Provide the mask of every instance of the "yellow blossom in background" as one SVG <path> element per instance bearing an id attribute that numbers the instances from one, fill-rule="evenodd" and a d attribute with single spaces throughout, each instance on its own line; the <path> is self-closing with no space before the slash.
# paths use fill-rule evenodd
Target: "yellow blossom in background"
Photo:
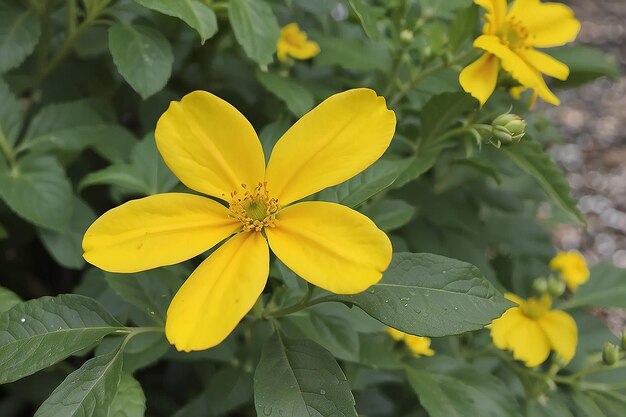
<path id="1" fill-rule="evenodd" d="M 319 54 L 320 50 L 319 46 L 316 42 L 309 40 L 307 34 L 299 28 L 298 23 L 291 23 L 281 28 L 280 37 L 277 44 L 277 56 L 280 61 L 286 61 L 288 56 L 300 60 L 304 60 L 312 58 Z"/>
<path id="2" fill-rule="evenodd" d="M 431 339 L 427 337 L 418 336 L 407 334 L 392 328 L 388 327 L 387 331 L 394 340 L 399 342 L 403 341 L 412 353 L 416 356 L 432 356 L 435 354 L 434 350 L 430 348 Z"/>
<path id="3" fill-rule="evenodd" d="M 551 298 L 546 294 L 539 299 L 531 298 L 524 300 L 512 294 L 505 294 L 505 297 L 518 305 L 509 309 L 499 318 L 493 321 L 490 326 L 492 339 L 495 346 L 501 349 L 511 351 L 515 359 L 523 361 L 529 367 L 535 367 L 544 362 L 552 351 L 559 355 L 565 362 L 569 362 L 574 356 L 576 350 L 578 333 L 576 324 L 573 318 L 565 312 L 558 310 L 551 310 Z"/>
<path id="4" fill-rule="evenodd" d="M 391 241 L 368 217 L 340 204 L 316 201 L 296 202 L 312 194 L 351 178 L 374 163 L 387 150 L 395 130 L 395 114 L 386 107 L 385 100 L 370 89 L 354 89 L 331 96 L 296 122 L 275 145 L 266 168 L 262 146 L 252 126 L 242 114 L 227 102 L 205 91 L 196 91 L 171 104 L 158 121 L 155 133 L 157 147 L 167 165 L 187 187 L 220 200 L 184 193 L 164 193 L 130 201 L 105 213 L 90 226 L 83 239 L 84 259 L 105 271 L 130 273 L 182 262 L 208 250 L 220 242 L 226 241 L 199 265 L 176 294 L 167 311 L 166 338 L 180 350 L 187 351 L 207 349 L 223 341 L 253 306 L 266 285 L 269 272 L 269 248 L 294 272 L 314 285 L 338 294 L 357 294 L 379 281 L 392 256 Z"/>
<path id="5" fill-rule="evenodd" d="M 484 51 L 483 55 L 476 61 L 468 66 L 461 72 L 459 80 L 464 90 L 476 98 L 483 105 L 495 90 L 500 66 L 524 87 L 532 89 L 534 93 L 547 102 L 556 105 L 560 103 L 558 98 L 548 88 L 541 73 L 562 80 L 568 79 L 569 69 L 566 65 L 547 54 L 536 49 L 560 46 L 574 40 L 580 29 L 580 22 L 576 19 L 572 10 L 562 3 L 543 3 L 538 0 L 515 0 L 509 8 L 506 0 L 473 0 L 477 4 L 487 10 L 486 21 L 483 27 L 483 34 L 474 41 L 474 47 Z"/>
<path id="6" fill-rule="evenodd" d="M 577 290 L 578 286 L 586 282 L 589 278 L 590 273 L 584 257 L 578 251 L 571 251 L 567 252 L 559 252 L 550 262 L 550 268 L 560 273 L 570 291 L 574 292 Z"/>

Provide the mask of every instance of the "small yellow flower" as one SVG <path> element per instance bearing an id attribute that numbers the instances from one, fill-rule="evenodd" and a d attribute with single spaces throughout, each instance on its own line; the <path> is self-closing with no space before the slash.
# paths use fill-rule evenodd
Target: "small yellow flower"
<path id="1" fill-rule="evenodd" d="M 567 252 L 559 252 L 550 262 L 550 268 L 556 271 L 558 271 L 566 283 L 568 288 L 573 292 L 577 291 L 578 286 L 586 282 L 589 278 L 590 273 L 584 257 L 578 251 L 571 251 Z"/>
<path id="2" fill-rule="evenodd" d="M 292 57 L 299 60 L 304 60 L 312 58 L 319 54 L 320 48 L 316 42 L 309 40 L 307 34 L 299 28 L 298 23 L 289 23 L 281 29 L 280 36 L 277 45 L 277 56 L 280 61 L 286 61 L 288 56 Z"/>
<path id="3" fill-rule="evenodd" d="M 417 357 L 422 356 L 432 356 L 435 354 L 434 350 L 430 348 L 431 338 L 426 337 L 411 335 L 402 332 L 392 328 L 388 327 L 387 331 L 394 340 L 399 342 L 403 341 L 412 353 Z"/>
<path id="4" fill-rule="evenodd" d="M 90 226 L 83 239 L 84 258 L 93 265 L 111 272 L 131 273 L 186 261 L 225 240 L 190 276 L 175 296 L 168 310 L 165 329 L 168 340 L 182 351 L 207 349 L 223 341 L 253 306 L 266 285 L 269 272 L 269 247 L 289 268 L 312 284 L 338 294 L 357 294 L 379 281 L 393 254 L 390 240 L 369 218 L 350 208 L 334 203 L 316 201 L 296 202 L 307 196 L 351 178 L 375 162 L 387 150 L 395 130 L 395 114 L 386 107 L 385 100 L 370 89 L 354 89 L 331 96 L 296 122 L 276 143 L 266 168 L 262 146 L 252 126 L 241 113 L 227 102 L 207 92 L 196 91 L 171 104 L 158 121 L 155 133 L 157 147 L 167 165 L 187 187 L 222 201 L 185 193 L 165 193 L 130 201 L 105 213 Z"/>
<path id="5" fill-rule="evenodd" d="M 484 51 L 482 57 L 468 66 L 461 72 L 459 80 L 464 90 L 476 98 L 483 105 L 495 90 L 500 66 L 509 73 L 524 87 L 532 89 L 537 95 L 547 102 L 555 105 L 559 105 L 559 99 L 550 91 L 542 77 L 542 73 L 561 80 L 568 79 L 569 69 L 566 65 L 547 54 L 536 49 L 553 47 L 563 45 L 575 39 L 580 28 L 580 23 L 570 8 L 560 3 L 542 3 L 538 0 L 516 0 L 507 11 L 507 0 L 474 0 L 475 3 L 487 10 L 485 17 L 487 21 L 483 27 L 483 34 L 474 41 L 474 47 Z"/>
<path id="6" fill-rule="evenodd" d="M 530 298 L 526 301 L 512 294 L 506 294 L 505 297 L 519 305 L 509 309 L 499 318 L 493 321 L 490 326 L 492 339 L 495 346 L 501 349 L 511 351 L 515 359 L 521 360 L 529 367 L 534 367 L 539 365 L 547 359 L 551 350 L 560 356 L 565 362 L 569 362 L 575 354 L 577 343 L 577 327 L 573 318 L 565 312 L 558 310 L 551 310 L 551 299 L 546 294 L 539 299 Z"/>

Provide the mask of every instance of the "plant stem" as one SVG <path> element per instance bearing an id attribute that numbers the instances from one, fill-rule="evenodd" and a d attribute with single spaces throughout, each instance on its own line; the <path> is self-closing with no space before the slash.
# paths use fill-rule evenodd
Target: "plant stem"
<path id="1" fill-rule="evenodd" d="M 12 148 L 9 144 L 0 126 L 0 150 L 4 156 L 12 171 L 16 169 L 16 160 L 14 152 Z"/>
<path id="2" fill-rule="evenodd" d="M 279 317 L 294 313 L 317 304 L 325 302 L 332 301 L 334 297 L 333 295 L 324 296 L 316 299 L 310 300 L 312 294 L 311 285 L 309 289 L 305 295 L 300 301 L 293 305 L 279 310 L 271 311 L 266 314 L 267 317 Z"/>

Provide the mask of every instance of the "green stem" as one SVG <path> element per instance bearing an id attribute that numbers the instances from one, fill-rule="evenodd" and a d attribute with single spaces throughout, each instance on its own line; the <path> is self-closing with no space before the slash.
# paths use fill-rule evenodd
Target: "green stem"
<path id="1" fill-rule="evenodd" d="M 281 309 L 269 312 L 266 316 L 269 317 L 279 317 L 291 314 L 312 306 L 318 304 L 325 302 L 333 301 L 334 296 L 330 295 L 318 298 L 313 300 L 309 300 L 305 294 L 305 297 L 297 303 L 291 306 Z"/>
<path id="2" fill-rule="evenodd" d="M 10 167 L 12 171 L 16 169 L 16 160 L 14 152 L 12 148 L 9 144 L 1 128 L 0 129 L 0 150 L 5 158 Z"/>
<path id="3" fill-rule="evenodd" d="M 69 38 L 76 30 L 77 23 L 77 9 L 76 0 L 67 0 L 68 18 L 68 23 L 67 34 Z"/>
<path id="4" fill-rule="evenodd" d="M 164 333 L 164 327 L 127 327 L 119 329 L 114 334 L 126 334 L 129 339 L 139 334 L 146 333 L 152 333 L 150 332 L 159 333 Z"/>

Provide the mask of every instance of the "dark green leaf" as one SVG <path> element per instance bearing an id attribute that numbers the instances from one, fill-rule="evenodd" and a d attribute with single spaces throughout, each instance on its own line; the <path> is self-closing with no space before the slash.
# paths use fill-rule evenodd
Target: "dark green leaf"
<path id="1" fill-rule="evenodd" d="M 0 58 L 0 74 L 21 64 L 27 56 L 31 54 L 36 45 L 40 35 L 39 19 L 33 11 L 25 11 L 15 7 L 8 2 L 0 5 Z"/>
<path id="2" fill-rule="evenodd" d="M 258 80 L 266 89 L 285 102 L 289 110 L 295 115 L 299 117 L 310 111 L 314 104 L 314 99 L 311 93 L 293 78 L 285 77 L 275 74 L 267 72 L 257 71 L 256 76 Z"/>
<path id="3" fill-rule="evenodd" d="M 265 126 L 261 131 L 259 135 L 260 140 L 262 145 L 266 163 L 268 162 L 272 151 L 275 144 L 291 125 L 288 119 L 283 118 L 279 118 L 279 119 Z"/>
<path id="4" fill-rule="evenodd" d="M 378 320 L 387 325 L 407 333 L 422 336 L 439 337 L 481 329 L 513 305 L 508 301 L 487 281 L 476 267 L 467 263 L 437 255 L 430 254 L 396 253 L 381 281 L 362 293 L 354 295 L 335 295 L 334 300 L 356 305 Z"/>
<path id="5" fill-rule="evenodd" d="M 89 103 L 84 100 L 73 101 L 49 104 L 41 109 L 34 117 L 29 125 L 25 135 L 25 142 L 24 146 L 31 146 L 30 142 L 49 142 L 54 143 L 60 140 L 55 138 L 59 132 L 72 128 L 87 126 L 101 125 L 103 123 L 102 118 Z"/>
<path id="6" fill-rule="evenodd" d="M 514 162 L 517 166 L 533 177 L 541 186 L 551 199 L 553 203 L 570 215 L 572 219 L 581 225 L 585 225 L 585 220 L 577 207 L 575 202 L 570 193 L 570 189 L 562 171 L 550 157 L 550 156 L 543 151 L 541 144 L 531 140 L 525 140 L 520 143 L 510 147 L 502 147 L 501 152 Z"/>
<path id="7" fill-rule="evenodd" d="M 145 184 L 147 185 L 148 195 L 167 192 L 173 188 L 178 184 L 178 180 L 166 165 L 157 149 L 153 133 L 147 135 L 138 143 L 134 146 L 131 156 L 131 162 L 133 166 L 137 167 Z"/>
<path id="8" fill-rule="evenodd" d="M 606 54 L 599 49 L 594 47 L 577 45 L 555 48 L 550 50 L 549 54 L 569 67 L 570 71 L 570 75 L 566 81 L 552 80 L 557 85 L 568 87 L 572 87 L 580 85 L 601 77 L 608 77 L 616 80 L 620 72 L 618 63 L 614 56 Z"/>
<path id="9" fill-rule="evenodd" d="M 409 222 L 415 213 L 416 208 L 410 204 L 402 200 L 396 199 L 383 199 L 366 208 L 363 212 L 374 221 L 378 227 L 385 231 L 390 231 L 395 230 L 403 226 Z"/>
<path id="10" fill-rule="evenodd" d="M 112 402 L 117 394 L 122 372 L 122 348 L 110 353 L 95 357 L 86 362 L 77 370 L 71 373 L 52 393 L 36 412 L 34 417 L 108 417 Z"/>
<path id="11" fill-rule="evenodd" d="M 578 288 L 573 297 L 559 307 L 569 309 L 578 307 L 591 306 L 605 307 L 626 308 L 626 269 L 618 268 L 607 262 L 603 262 L 594 266 L 591 270 L 589 281 Z"/>
<path id="12" fill-rule="evenodd" d="M 0 286 L 0 313 L 4 313 L 22 301 L 15 293 L 8 289 Z"/>
<path id="13" fill-rule="evenodd" d="M 159 91 L 166 85 L 171 73 L 173 61 L 173 54 L 168 40 L 159 32 L 151 28 L 142 26 L 117 23 L 109 28 L 109 48 L 115 64 L 119 72 L 130 85 L 136 91 L 145 99 Z"/>
<path id="14" fill-rule="evenodd" d="M 142 195 L 151 195 L 148 186 L 142 178 L 141 173 L 138 168 L 128 164 L 115 164 L 98 171 L 91 172 L 83 178 L 79 184 L 79 189 L 83 189 L 91 186 L 100 185 L 114 185 L 122 187 L 129 192 Z"/>
<path id="15" fill-rule="evenodd" d="M 102 337 L 119 329 L 121 325 L 94 300 L 87 297 L 76 295 L 62 295 L 55 297 L 45 297 L 25 302 L 18 305 L 0 315 L 0 384 L 17 380 L 56 363 L 73 354 L 96 344 Z"/>
<path id="16" fill-rule="evenodd" d="M 342 370 L 329 352 L 312 341 L 304 339 L 289 339 L 276 331 L 265 344 L 254 377 L 254 387 L 255 405 L 258 416 L 274 417 L 335 416 L 357 416 L 354 406 L 354 399 Z"/>
<path id="17" fill-rule="evenodd" d="M 355 13 L 359 19 L 364 30 L 368 37 L 373 40 L 377 40 L 380 36 L 377 26 L 378 17 L 375 14 L 374 9 L 363 0 L 349 0 L 349 3 Z"/>
<path id="18" fill-rule="evenodd" d="M 270 5 L 266 1 L 252 0 L 232 0 L 228 3 L 229 7 L 228 16 L 236 38 L 239 43 L 244 49 L 248 57 L 257 62 L 261 67 L 265 67 L 273 61 L 273 55 L 276 50 L 277 43 L 280 33 L 278 23 Z"/>
<path id="19" fill-rule="evenodd" d="M 313 37 L 320 44 L 320 53 L 315 59 L 316 65 L 325 66 L 332 66 L 337 65 L 343 68 L 352 70 L 361 71 L 378 70 L 382 72 L 388 72 L 391 64 L 391 59 L 387 47 L 380 43 L 364 42 L 360 40 L 345 38 L 341 38 L 325 35 L 316 31 Z"/>
<path id="20" fill-rule="evenodd" d="M 433 167 L 436 162 L 440 152 L 436 150 L 432 150 L 427 152 L 420 152 L 416 155 L 410 158 L 410 161 L 406 169 L 401 173 L 393 184 L 393 188 L 399 188 L 416 179 Z"/>
<path id="21" fill-rule="evenodd" d="M 54 158 L 47 156 L 28 155 L 18 161 L 17 166 L 13 170 L 0 166 L 0 196 L 15 213 L 26 220 L 39 226 L 61 231 L 66 228 L 72 215 L 73 204 L 74 200 L 70 183 L 63 169 Z"/>
<path id="22" fill-rule="evenodd" d="M 181 0 L 177 1 L 165 0 L 134 0 L 143 6 L 167 15 L 176 17 L 182 20 L 199 33 L 202 43 L 214 35 L 218 29 L 216 16 L 211 7 L 200 0 Z"/>
<path id="23" fill-rule="evenodd" d="M 471 39 L 473 39 L 474 32 L 477 26 L 478 18 L 478 7 L 473 4 L 468 7 L 457 12 L 455 19 L 450 25 L 448 37 L 449 37 L 449 42 L 453 52 L 459 50 L 466 42 L 469 43 Z"/>
<path id="24" fill-rule="evenodd" d="M 20 107 L 16 98 L 2 78 L 0 78 L 0 137 L 4 137 L 9 146 L 13 146 L 16 141 L 22 125 L 22 114 Z"/>
<path id="25" fill-rule="evenodd" d="M 146 399 L 141 386 L 138 381 L 129 374 L 125 373 L 122 373 L 117 390 L 117 392 L 111 403 L 107 417 L 143 417 L 146 409 Z"/>
<path id="26" fill-rule="evenodd" d="M 464 93 L 444 93 L 432 97 L 425 105 L 421 113 L 421 130 L 420 134 L 421 138 L 420 145 L 420 150 L 438 145 L 437 140 L 441 135 L 445 133 L 452 124 L 461 116 L 465 113 L 473 109 L 478 107 L 478 103 L 471 95 Z"/>

